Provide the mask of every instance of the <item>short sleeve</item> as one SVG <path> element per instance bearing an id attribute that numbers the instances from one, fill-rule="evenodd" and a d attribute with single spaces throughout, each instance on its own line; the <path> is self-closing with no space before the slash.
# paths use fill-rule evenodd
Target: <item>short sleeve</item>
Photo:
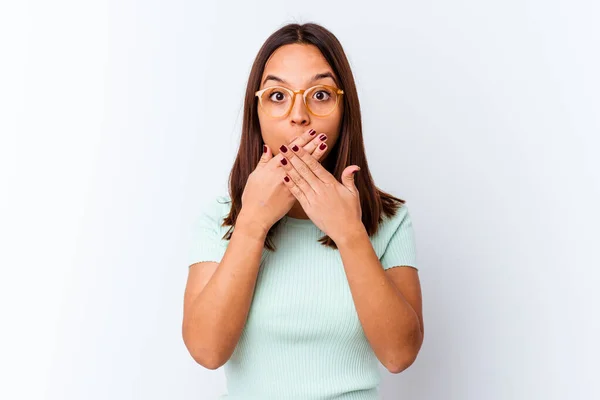
<path id="1" fill-rule="evenodd" d="M 188 267 L 195 263 L 206 261 L 220 262 L 226 250 L 227 246 L 226 240 L 222 239 L 223 236 L 221 226 L 224 216 L 224 209 L 225 205 L 220 196 L 205 203 L 200 214 L 192 225 L 191 239 L 188 256 Z"/>
<path id="2" fill-rule="evenodd" d="M 396 215 L 392 217 L 391 221 L 393 230 L 385 250 L 380 259 L 381 264 L 385 270 L 398 266 L 410 266 L 418 270 L 417 265 L 417 256 L 415 238 L 411 217 L 409 211 L 404 203 L 397 211 Z"/>

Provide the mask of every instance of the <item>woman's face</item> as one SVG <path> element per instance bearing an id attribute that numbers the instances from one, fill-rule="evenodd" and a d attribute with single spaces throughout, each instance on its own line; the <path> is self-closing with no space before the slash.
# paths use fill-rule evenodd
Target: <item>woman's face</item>
<path id="1" fill-rule="evenodd" d="M 267 62 L 262 76 L 260 89 L 272 86 L 281 86 L 291 89 L 306 89 L 319 84 L 339 87 L 333 78 L 327 77 L 312 80 L 315 75 L 329 72 L 334 76 L 334 72 L 316 46 L 302 44 L 290 44 L 278 48 L 271 56 Z M 262 109 L 258 106 L 258 114 L 263 140 L 271 149 L 274 156 L 280 152 L 279 147 L 283 144 L 288 144 L 295 136 L 299 136 L 311 128 L 319 134 L 323 133 L 327 135 L 327 149 L 320 161 L 324 160 L 337 141 L 343 112 L 341 99 L 333 112 L 325 117 L 318 117 L 310 113 L 306 108 L 300 94 L 297 94 L 292 108 L 287 117 L 274 118 L 264 113 Z M 266 77 L 274 77 L 279 79 L 270 78 L 265 81 Z"/>

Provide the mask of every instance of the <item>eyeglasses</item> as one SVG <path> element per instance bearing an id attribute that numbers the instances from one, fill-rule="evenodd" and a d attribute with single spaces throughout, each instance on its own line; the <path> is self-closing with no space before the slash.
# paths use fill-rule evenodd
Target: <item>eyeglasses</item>
<path id="1" fill-rule="evenodd" d="M 319 85 L 306 89 L 298 89 L 294 90 L 280 86 L 274 86 L 262 89 L 256 92 L 255 96 L 259 98 L 259 103 L 264 112 L 274 118 L 286 117 L 292 109 L 297 94 L 301 94 L 305 105 L 308 111 L 315 116 L 322 117 L 329 115 L 334 111 L 340 99 L 344 92 L 339 88 L 327 85 Z"/>

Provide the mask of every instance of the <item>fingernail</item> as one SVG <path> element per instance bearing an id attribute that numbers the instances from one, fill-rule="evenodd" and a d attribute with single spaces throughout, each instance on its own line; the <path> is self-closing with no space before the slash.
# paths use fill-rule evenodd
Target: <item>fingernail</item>
<path id="1" fill-rule="evenodd" d="M 287 151 L 287 149 L 285 145 L 283 145 L 280 147 L 280 151 L 284 153 L 288 152 Z"/>
<path id="2" fill-rule="evenodd" d="M 284 179 L 286 182 L 289 182 L 290 180 L 288 176 L 285 176 Z"/>
<path id="3" fill-rule="evenodd" d="M 322 135 L 318 138 L 321 138 L 319 139 L 323 141 L 326 140 L 327 136 L 326 138 L 326 135 L 322 134 L 324 135 Z"/>
<path id="4" fill-rule="evenodd" d="M 311 129 L 309 132 L 310 135 L 313 136 L 317 133 L 316 132 L 314 129 Z"/>
<path id="5" fill-rule="evenodd" d="M 283 166 L 287 165 L 287 160 L 286 158 L 282 158 L 280 161 L 282 165 L 285 165 Z"/>
<path id="6" fill-rule="evenodd" d="M 325 143 L 321 143 L 323 144 L 320 144 L 319 149 L 321 150 L 325 150 L 327 146 Z"/>
<path id="7" fill-rule="evenodd" d="M 293 145 L 295 146 L 292 146 L 292 150 L 295 152 L 297 152 L 299 149 L 297 145 Z"/>
<path id="8" fill-rule="evenodd" d="M 263 153 L 266 153 L 267 152 L 267 148 L 266 145 L 263 145 Z"/>

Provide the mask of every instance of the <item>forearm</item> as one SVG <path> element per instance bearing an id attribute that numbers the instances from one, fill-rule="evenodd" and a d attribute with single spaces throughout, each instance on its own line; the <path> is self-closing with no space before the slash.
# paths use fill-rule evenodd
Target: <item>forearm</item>
<path id="1" fill-rule="evenodd" d="M 254 291 L 262 253 L 267 232 L 240 214 L 228 246 L 222 259 L 214 273 L 203 289 L 194 300 L 190 309 L 190 315 L 187 319 L 186 334 L 195 345 L 192 352 L 197 360 L 203 360 L 202 364 L 212 368 L 216 368 L 223 364 L 230 357 L 234 350 L 246 322 Z"/>
<path id="2" fill-rule="evenodd" d="M 386 368 L 393 372 L 398 372 L 412 363 L 419 349 L 422 338 L 419 320 L 416 313 L 394 284 L 387 276 L 374 250 L 364 226 L 349 230 L 347 236 L 336 243 L 339 250 L 355 305 L 356 310 L 366 336 L 377 357 Z"/>

